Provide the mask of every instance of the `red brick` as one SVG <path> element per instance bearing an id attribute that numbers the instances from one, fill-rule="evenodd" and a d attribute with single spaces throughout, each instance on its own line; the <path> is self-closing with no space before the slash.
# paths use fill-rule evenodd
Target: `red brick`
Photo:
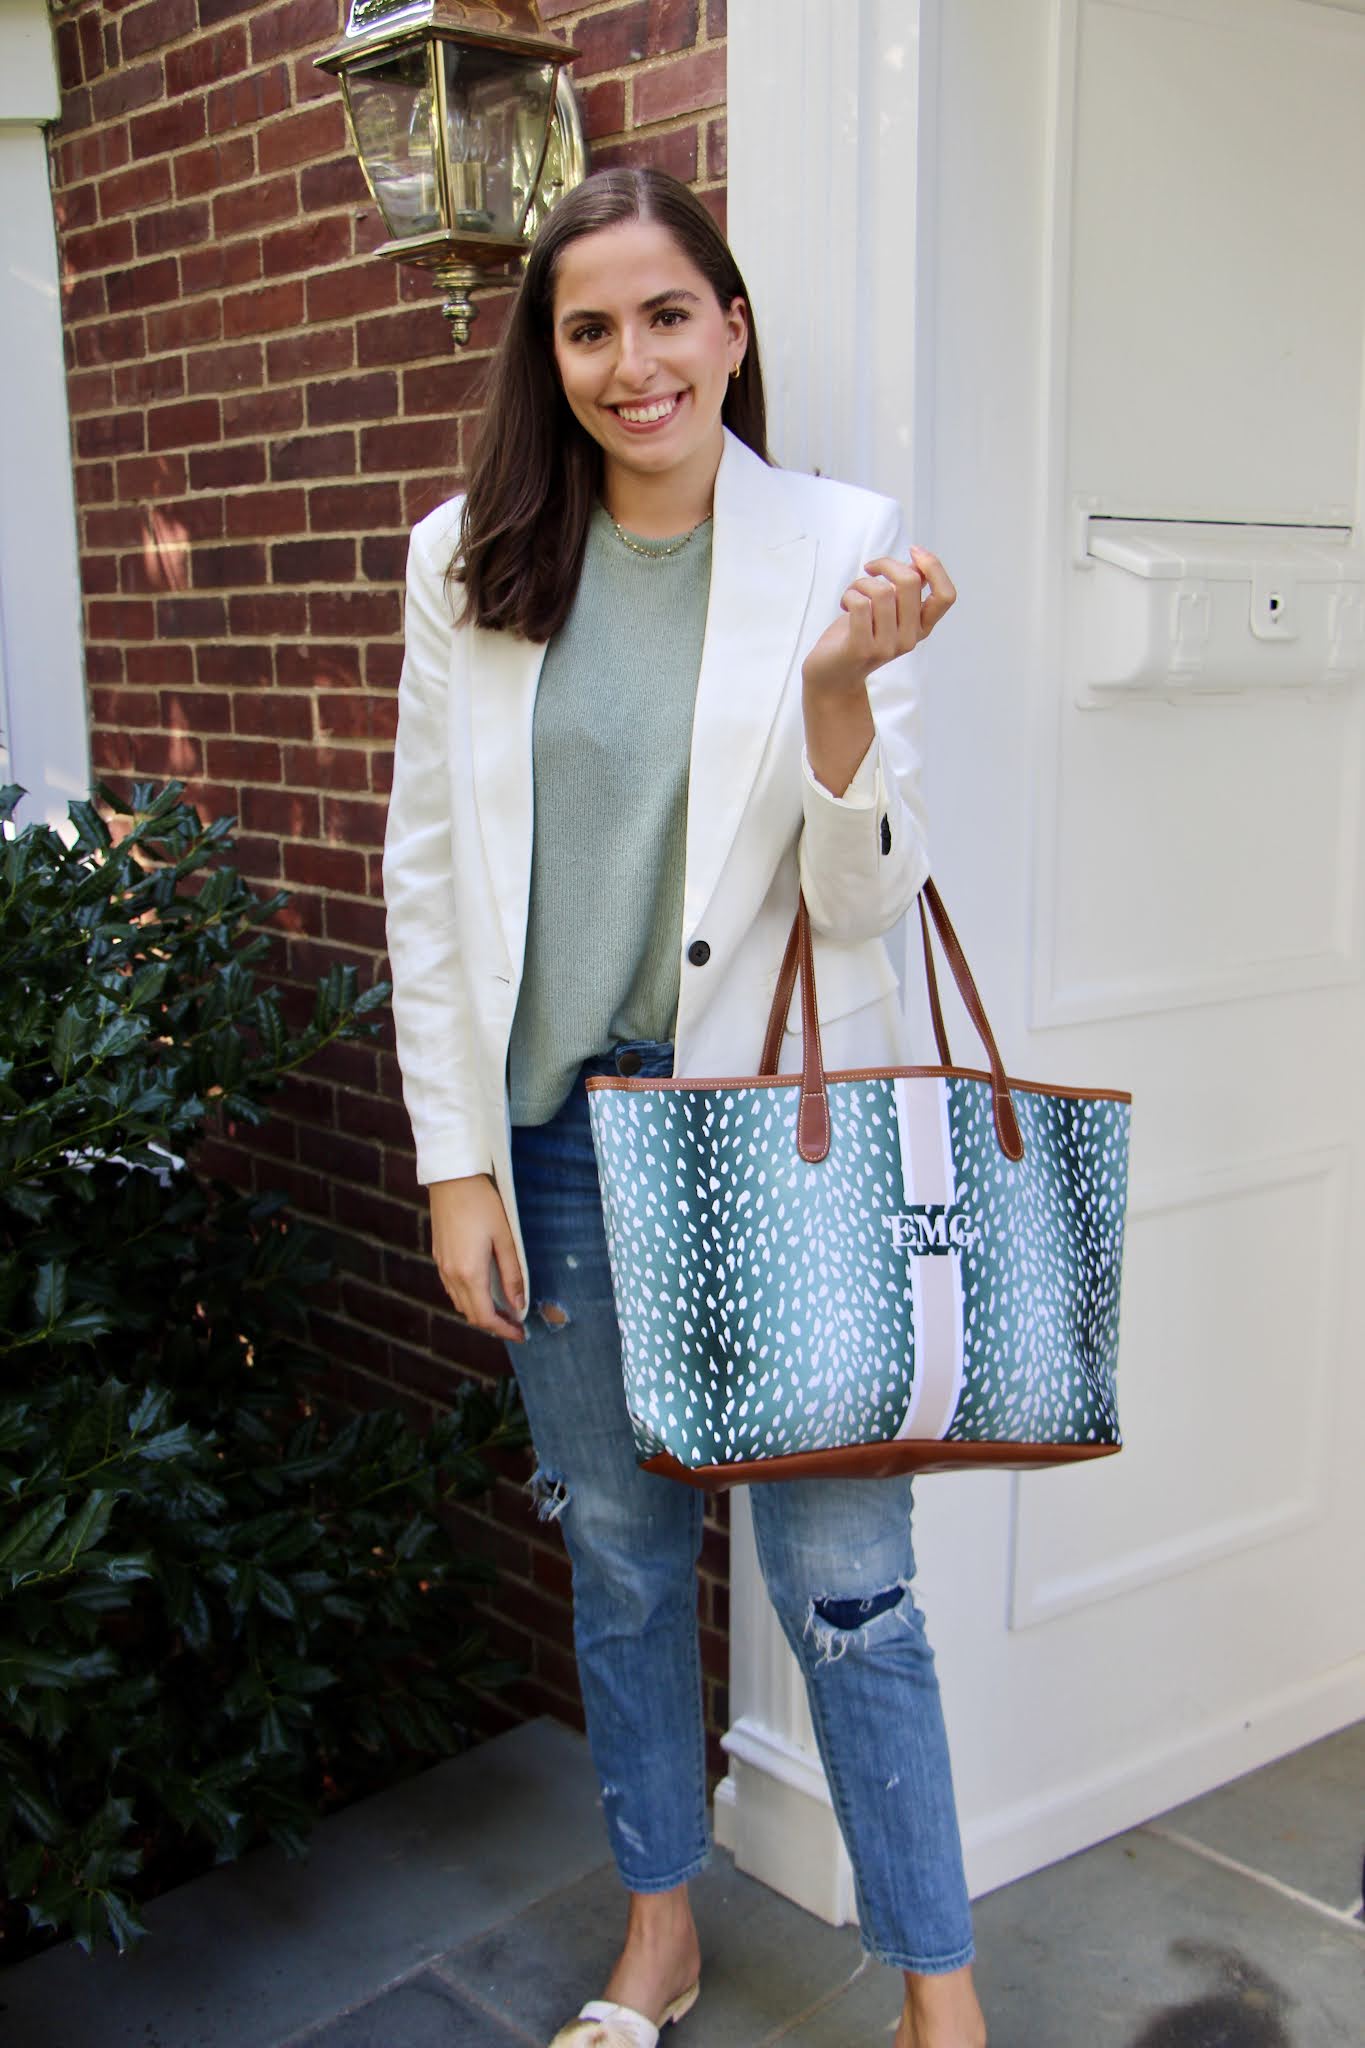
<path id="1" fill-rule="evenodd" d="M 359 323 L 357 334 L 357 359 L 362 366 L 444 358 L 450 346 L 448 329 L 438 300 L 433 296 L 422 305 L 382 318 L 372 318 Z"/>
<path id="2" fill-rule="evenodd" d="M 199 734 L 223 733 L 229 729 L 231 716 L 231 700 L 225 693 L 209 690 L 190 689 L 183 691 L 163 692 L 160 699 L 160 715 L 167 730 Z"/>
<path id="3" fill-rule="evenodd" d="M 218 438 L 220 426 L 220 410 L 217 400 L 202 398 L 152 409 L 147 414 L 149 450 L 160 450 L 213 442 Z"/>
<path id="4" fill-rule="evenodd" d="M 143 257 L 192 246 L 207 241 L 210 231 L 210 217 L 208 205 L 203 202 L 195 202 L 177 207 L 169 207 L 142 215 L 135 223 L 137 255 Z"/>
<path id="5" fill-rule="evenodd" d="M 602 80 L 579 92 L 580 111 L 586 135 L 591 140 L 620 133 L 625 128 L 625 82 L 618 79 Z"/>
<path id="6" fill-rule="evenodd" d="M 302 489 L 253 491 L 228 497 L 225 502 L 227 532 L 234 536 L 267 536 L 296 533 L 304 529 L 306 521 L 306 499 Z"/>
<path id="7" fill-rule="evenodd" d="M 200 646 L 195 649 L 196 676 L 200 684 L 243 686 L 255 690 L 269 687 L 273 663 L 273 650 L 267 645 L 254 645 L 242 639 Z"/>
<path id="8" fill-rule="evenodd" d="M 273 122 L 257 137 L 258 161 L 263 173 L 334 154 L 346 145 L 347 135 L 344 112 L 338 99 L 314 104 L 285 118 Z"/>
<path id="9" fill-rule="evenodd" d="M 604 147 L 594 152 L 594 168 L 653 166 L 665 170 L 685 183 L 694 182 L 697 173 L 698 140 L 696 127 L 658 132 Z"/>
<path id="10" fill-rule="evenodd" d="M 179 290 L 179 271 L 175 257 L 166 256 L 125 270 L 112 270 L 106 278 L 106 294 L 111 313 L 150 308 L 177 297 Z"/>
<path id="11" fill-rule="evenodd" d="M 78 456 L 85 459 L 126 454 L 143 449 L 146 435 L 145 421 L 140 413 L 121 412 L 78 420 L 75 424 L 75 446 Z"/>
<path id="12" fill-rule="evenodd" d="M 92 118 L 91 95 L 87 88 L 82 87 L 67 91 L 62 97 L 60 119 L 56 132 L 63 139 L 88 126 Z"/>
<path id="13" fill-rule="evenodd" d="M 385 424 L 363 428 L 360 439 L 360 467 L 367 476 L 386 471 L 404 472 L 430 467 L 450 468 L 455 452 L 456 436 L 453 423 L 448 432 L 425 421 L 395 420 Z"/>
<path id="14" fill-rule="evenodd" d="M 101 181 L 98 188 L 100 210 L 103 217 L 111 218 L 128 211 L 144 207 L 163 204 L 170 198 L 171 186 L 170 166 L 164 161 L 158 160 L 112 173 Z"/>
<path id="15" fill-rule="evenodd" d="M 256 784 L 276 784 L 282 780 L 283 768 L 280 748 L 269 743 L 234 738 L 210 739 L 205 753 L 208 773 L 230 780 L 239 780 Z"/>
<path id="16" fill-rule="evenodd" d="M 147 320 L 146 345 L 150 353 L 162 353 L 217 341 L 221 333 L 221 310 L 216 301 L 206 300 L 176 305 L 150 313 Z"/>
<path id="17" fill-rule="evenodd" d="M 222 598 L 177 596 L 157 600 L 158 631 L 164 638 L 195 640 L 203 638 L 220 638 L 227 629 L 226 609 Z"/>
<path id="18" fill-rule="evenodd" d="M 230 346 L 194 351 L 188 359 L 188 388 L 193 393 L 233 393 L 258 387 L 263 381 L 264 370 L 263 351 L 259 343 L 247 342 Z M 224 407 L 224 433 L 230 433 L 228 406 Z"/>
<path id="19" fill-rule="evenodd" d="M 54 146 L 54 157 L 58 183 L 64 186 L 83 180 L 93 179 L 128 164 L 130 148 L 126 124 L 120 123 Z"/>
<path id="20" fill-rule="evenodd" d="M 195 451 L 190 458 L 190 481 L 195 490 L 229 490 L 264 482 L 266 473 L 266 457 L 263 447 L 244 443 L 226 447 Z"/>
<path id="21" fill-rule="evenodd" d="M 67 380 L 68 410 L 75 415 L 105 410 L 112 405 L 114 397 L 114 374 L 109 369 L 101 368 L 73 374 Z"/>
<path id="22" fill-rule="evenodd" d="M 330 433 L 301 436 L 274 444 L 270 451 L 271 480 L 276 482 L 328 475 L 354 475 L 356 466 L 354 432 L 338 431 Z"/>
<path id="23" fill-rule="evenodd" d="M 130 125 L 130 138 L 133 156 L 139 159 L 182 148 L 203 140 L 206 134 L 205 101 L 199 97 L 173 102 L 155 111 L 135 118 Z"/>
<path id="24" fill-rule="evenodd" d="M 352 245 L 351 222 L 344 214 L 307 221 L 264 238 L 262 245 L 262 263 L 266 276 L 277 276 L 300 270 L 309 271 L 332 267 L 350 259 Z"/>
<path id="25" fill-rule="evenodd" d="M 284 65 L 276 65 L 272 69 L 231 81 L 211 91 L 207 97 L 207 131 L 215 135 L 258 122 L 270 120 L 283 112 L 290 102 L 288 71 Z M 261 161 L 261 169 L 276 167 Z"/>
<path id="26" fill-rule="evenodd" d="M 398 401 L 398 380 L 395 372 L 389 371 L 342 379 L 331 379 L 310 385 L 307 395 L 308 424 L 312 427 L 336 426 L 353 421 L 367 421 L 394 415 Z"/>
<path id="27" fill-rule="evenodd" d="M 271 579 L 277 585 L 354 582 L 356 574 L 356 548 L 354 540 L 347 537 L 327 540 L 307 540 L 278 543 L 271 548 Z"/>
<path id="28" fill-rule="evenodd" d="M 120 588 L 117 561 L 113 557 L 87 553 L 82 558 L 80 564 L 80 584 L 83 595 L 87 597 L 108 596 L 117 594 Z"/>
<path id="29" fill-rule="evenodd" d="M 144 531 L 142 510 L 134 505 L 122 505 L 105 509 L 93 510 L 86 516 L 84 530 L 85 545 L 92 549 L 117 549 L 130 546 L 140 541 Z"/>
<path id="30" fill-rule="evenodd" d="M 723 116 L 707 124 L 707 148 L 706 157 L 708 178 L 723 179 L 727 176 L 727 147 L 728 125 L 727 118 Z"/>
<path id="31" fill-rule="evenodd" d="M 270 332 L 301 324 L 304 316 L 304 288 L 302 282 L 285 282 L 238 294 L 225 300 L 223 306 L 224 334 L 229 337 Z"/>
<path id="32" fill-rule="evenodd" d="M 142 600 L 106 599 L 92 602 L 88 608 L 87 629 L 92 640 L 151 640 L 156 634 L 155 606 L 150 602 Z"/>
<path id="33" fill-rule="evenodd" d="M 309 278 L 307 282 L 307 313 L 310 324 L 353 319 L 356 315 L 387 309 L 396 302 L 397 288 L 393 265 L 385 259 L 371 258 L 362 263 L 354 264 Z"/>
<path id="34" fill-rule="evenodd" d="M 723 186 L 697 192 L 697 196 L 710 212 L 723 236 L 728 234 L 727 192 Z"/>
<path id="35" fill-rule="evenodd" d="M 307 629 L 307 600 L 300 594 L 261 591 L 233 596 L 229 601 L 229 623 L 233 636 L 301 637 Z"/>
<path id="36" fill-rule="evenodd" d="M 59 236 L 91 227 L 99 216 L 96 190 L 91 184 L 71 186 L 59 191 L 54 191 L 53 210 Z"/>
<path id="37" fill-rule="evenodd" d="M 198 0 L 199 23 L 205 27 L 215 25 L 220 21 L 253 11 L 256 0 Z"/>
<path id="38" fill-rule="evenodd" d="M 223 437 L 246 437 L 268 440 L 298 428 L 302 422 L 303 396 L 300 390 L 287 388 L 261 391 L 225 399 L 223 409 Z"/>
<path id="39" fill-rule="evenodd" d="M 168 95 L 179 95 L 219 82 L 246 68 L 248 60 L 245 26 L 233 25 L 205 36 L 168 54 L 165 61 Z"/>
<path id="40" fill-rule="evenodd" d="M 120 49 L 124 64 L 141 55 L 175 41 L 193 31 L 197 24 L 195 0 L 147 0 L 147 4 L 129 9 L 122 14 L 120 26 Z"/>
<path id="41" fill-rule="evenodd" d="M 74 494 L 78 505 L 84 506 L 108 503 L 115 495 L 115 474 L 113 465 L 105 462 L 77 463 L 73 469 Z"/>
<path id="42" fill-rule="evenodd" d="M 575 80 L 641 61 L 648 54 L 650 29 L 648 0 L 632 0 L 627 4 L 588 16 L 579 23 L 572 38 L 580 53 L 573 67 Z"/>
<path id="43" fill-rule="evenodd" d="M 80 86 L 86 76 L 80 29 L 74 19 L 54 24 L 55 47 L 59 83 L 64 91 L 74 90 Z"/>
<path id="44" fill-rule="evenodd" d="M 289 382 L 350 369 L 354 362 L 354 329 L 337 327 L 310 331 L 269 340 L 266 349 L 267 375 L 272 382 Z"/>
<path id="45" fill-rule="evenodd" d="M 280 687 L 309 690 L 350 686 L 355 680 L 355 649 L 345 645 L 304 644 L 280 649 L 277 658 L 276 674 Z"/>
<path id="46" fill-rule="evenodd" d="M 316 704 L 319 731 L 328 738 L 391 742 L 396 731 L 397 705 L 394 697 L 376 698 L 368 693 L 349 691 L 342 694 L 319 692 Z"/>
<path id="47" fill-rule="evenodd" d="M 439 414 L 451 416 L 480 403 L 490 368 L 488 359 L 458 357 L 451 360 L 403 372 L 402 416 Z"/>
<path id="48" fill-rule="evenodd" d="M 177 355 L 152 358 L 119 366 L 114 374 L 114 384 L 118 402 L 124 405 L 142 405 L 183 395 L 185 384 L 185 365 L 183 357 Z"/>
<path id="49" fill-rule="evenodd" d="M 263 546 L 244 543 L 212 548 L 196 548 L 192 559 L 193 577 L 195 589 L 221 589 L 260 585 L 266 581 L 266 553 Z"/>
<path id="50" fill-rule="evenodd" d="M 183 494 L 186 484 L 184 458 L 180 456 L 155 455 L 127 457 L 118 461 L 116 473 L 116 490 L 107 494 L 138 501 Z"/>
<path id="51" fill-rule="evenodd" d="M 147 325 L 140 313 L 130 313 L 121 319 L 103 319 L 91 328 L 82 328 L 76 339 L 76 359 L 82 365 L 90 365 L 94 362 L 127 362 L 128 356 L 139 356 L 147 344 Z"/>
<path id="52" fill-rule="evenodd" d="M 188 646 L 159 644 L 141 645 L 128 651 L 128 675 L 130 680 L 159 686 L 164 683 L 190 683 L 193 675 L 193 652 Z"/>
<path id="53" fill-rule="evenodd" d="M 710 39 L 723 38 L 727 35 L 727 0 L 707 0 L 707 32 Z"/>
<path id="54" fill-rule="evenodd" d="M 251 34 L 251 51 L 253 63 L 262 63 L 307 44 L 337 37 L 338 9 L 335 0 L 287 0 L 287 4 L 267 11 L 253 11 Z"/>
<path id="55" fill-rule="evenodd" d="M 284 850 L 284 879 L 291 884 L 301 883 L 329 892 L 363 893 L 365 886 L 365 861 L 363 855 L 327 846 L 290 843 Z"/>
<path id="56" fill-rule="evenodd" d="M 678 57 L 636 77 L 632 105 L 636 127 L 643 127 L 652 121 L 671 121 L 675 115 L 692 115 L 704 106 L 722 106 L 724 102 L 724 49 L 700 49 L 688 57 Z"/>
<path id="57" fill-rule="evenodd" d="M 178 199 L 218 193 L 224 188 L 252 178 L 255 170 L 255 144 L 251 136 L 233 136 L 226 140 L 183 153 L 175 158 L 173 165 L 176 195 Z"/>
<path id="58" fill-rule="evenodd" d="M 182 288 L 187 296 L 208 292 L 219 294 L 255 284 L 261 276 L 260 246 L 255 240 L 242 238 L 225 243 L 216 240 L 203 247 L 185 252 L 181 259 Z"/>
<path id="59" fill-rule="evenodd" d="M 310 632 L 316 636 L 379 637 L 398 632 L 402 623 L 397 591 L 312 591 L 308 598 Z"/>
<path id="60" fill-rule="evenodd" d="M 87 97 L 91 116 L 96 123 L 110 122 L 161 99 L 164 93 L 163 67 L 159 59 L 136 66 L 121 67 L 95 84 Z M 137 153 L 136 138 L 133 152 Z M 73 100 L 80 96 L 70 95 Z"/>
<path id="61" fill-rule="evenodd" d="M 291 787 L 315 787 L 332 794 L 339 792 L 364 793 L 369 789 L 368 763 L 365 753 L 360 749 L 345 750 L 311 747 L 291 747 L 286 750 L 285 776 Z"/>
<path id="62" fill-rule="evenodd" d="M 317 839 L 320 835 L 320 812 L 318 796 L 297 791 L 248 789 L 243 792 L 241 810 L 242 819 L 247 828 L 289 839 Z"/>
<path id="63" fill-rule="evenodd" d="M 234 724 L 238 732 L 259 733 L 277 739 L 309 740 L 313 734 L 313 710 L 310 698 L 271 689 L 238 696 L 235 701 Z M 275 650 L 276 665 L 286 650 L 281 646 Z"/>
<path id="64" fill-rule="evenodd" d="M 300 196 L 302 212 L 307 215 L 322 212 L 339 205 L 373 205 L 363 173 L 354 154 L 344 153 L 327 162 L 308 165 L 300 173 Z"/>
<path id="65" fill-rule="evenodd" d="M 699 0 L 652 0 L 649 41 L 649 55 L 656 56 L 693 48 L 697 42 L 699 25 Z"/>
<path id="66" fill-rule="evenodd" d="M 368 529 L 399 526 L 401 519 L 399 495 L 395 484 L 366 482 L 354 485 L 320 487 L 310 493 L 309 506 L 310 529 L 315 532 L 339 531 L 352 533 Z"/>
<path id="67" fill-rule="evenodd" d="M 336 93 L 339 88 L 334 78 L 318 69 L 311 53 L 294 58 L 292 68 L 292 89 L 294 102 L 301 105 Z"/>
<path id="68" fill-rule="evenodd" d="M 295 219 L 298 211 L 297 182 L 293 175 L 286 173 L 273 178 L 256 180 L 240 189 L 221 193 L 214 199 L 213 218 L 215 234 L 225 238 L 236 234 L 254 231 L 282 220 Z"/>
<path id="69" fill-rule="evenodd" d="M 156 692 L 126 688 L 96 688 L 91 690 L 90 701 L 92 716 L 97 723 L 137 727 L 153 727 L 158 724 L 160 711 L 159 700 Z"/>
<path id="70" fill-rule="evenodd" d="M 125 263 L 132 259 L 134 246 L 133 227 L 129 220 L 115 220 L 88 230 L 67 234 L 62 245 L 65 264 L 75 271 L 106 271 L 115 265 Z"/>
<path id="71" fill-rule="evenodd" d="M 362 542 L 361 565 L 362 577 L 369 582 L 380 583 L 387 582 L 402 583 L 405 577 L 407 548 L 407 536 L 402 534 L 365 536 Z"/>

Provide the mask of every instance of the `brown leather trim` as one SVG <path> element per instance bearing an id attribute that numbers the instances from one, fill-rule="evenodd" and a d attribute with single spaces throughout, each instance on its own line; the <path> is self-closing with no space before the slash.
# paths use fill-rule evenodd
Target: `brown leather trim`
<path id="1" fill-rule="evenodd" d="M 589 1076 L 585 1084 L 587 1089 L 641 1090 L 686 1088 L 696 1090 L 782 1086 L 801 1086 L 801 1075 L 778 1075 L 635 1077 Z M 824 1078 L 830 1083 L 883 1078 L 965 1078 L 992 1084 L 992 1075 L 988 1071 L 955 1067 L 908 1066 L 829 1071 Z M 1047 1082 L 1031 1082 L 1009 1078 L 1007 1087 L 1047 1095 L 1132 1104 L 1131 1092 Z"/>
<path id="2" fill-rule="evenodd" d="M 728 1466 L 686 1467 L 669 1453 L 661 1453 L 643 1462 L 643 1469 L 678 1480 L 704 1491 L 718 1491 L 742 1484 L 825 1477 L 874 1478 L 909 1473 L 966 1469 L 1027 1470 L 1085 1461 L 1115 1454 L 1122 1446 L 1057 1443 L 946 1443 L 939 1440 L 899 1440 L 890 1442 L 796 1454 Z"/>
<path id="3" fill-rule="evenodd" d="M 952 1067 L 952 1058 L 943 1017 L 931 943 L 929 922 L 925 907 L 924 895 L 922 890 L 916 899 L 921 931 L 923 955 L 928 997 L 936 1046 L 941 1063 L 946 1067 Z"/>
<path id="4" fill-rule="evenodd" d="M 819 1163 L 828 1155 L 831 1138 L 830 1118 L 817 1011 L 812 938 L 808 911 L 802 894 L 798 903 L 798 924 L 801 982 L 803 1069 L 801 1099 L 798 1114 L 798 1154 L 807 1163 Z"/>

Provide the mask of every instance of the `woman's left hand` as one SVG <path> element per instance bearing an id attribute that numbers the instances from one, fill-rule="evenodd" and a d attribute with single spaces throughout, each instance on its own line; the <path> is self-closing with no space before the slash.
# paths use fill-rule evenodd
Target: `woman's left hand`
<path id="1" fill-rule="evenodd" d="M 894 557 L 879 557 L 865 565 L 865 573 L 849 586 L 841 599 L 841 616 L 834 620 L 811 649 L 802 667 L 805 682 L 821 693 L 841 694 L 859 689 L 877 668 L 908 652 L 924 640 L 956 600 L 956 590 L 939 560 L 922 548 L 912 546 L 910 563 Z"/>

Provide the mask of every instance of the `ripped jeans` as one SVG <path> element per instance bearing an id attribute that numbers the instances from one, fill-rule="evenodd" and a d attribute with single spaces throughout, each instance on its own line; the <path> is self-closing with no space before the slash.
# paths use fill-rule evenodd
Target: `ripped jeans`
<path id="1" fill-rule="evenodd" d="M 642 1040 L 586 1064 L 565 1105 L 550 1123 L 513 1129 L 513 1172 L 528 1260 L 531 1306 L 525 1343 L 511 1348 L 540 1464 L 533 1486 L 543 1515 L 559 1520 L 573 1568 L 575 1642 L 588 1731 L 612 1849 L 623 1883 L 635 1893 L 669 1890 L 702 1870 L 710 1853 L 695 1578 L 704 1506 L 699 1491 L 638 1468 L 621 1382 L 619 1346 L 583 1078 L 593 1072 L 670 1073 L 672 1046 Z M 910 1479 L 787 1481 L 751 1488 L 754 1532 L 766 1589 L 803 1674 L 822 1761 L 854 1873 L 863 1946 L 880 1962 L 930 1975 L 969 1963 L 974 1945 L 933 1651 L 911 1592 Z"/>

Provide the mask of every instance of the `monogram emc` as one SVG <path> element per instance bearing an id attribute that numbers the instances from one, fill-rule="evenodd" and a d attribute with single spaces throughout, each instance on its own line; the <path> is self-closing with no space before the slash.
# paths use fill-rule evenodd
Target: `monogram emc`
<path id="1" fill-rule="evenodd" d="M 883 1220 L 890 1231 L 893 1247 L 915 1255 L 944 1255 L 972 1247 L 978 1242 L 981 1235 L 967 1210 L 960 1205 L 916 1204 L 904 1212 L 886 1216 Z"/>

